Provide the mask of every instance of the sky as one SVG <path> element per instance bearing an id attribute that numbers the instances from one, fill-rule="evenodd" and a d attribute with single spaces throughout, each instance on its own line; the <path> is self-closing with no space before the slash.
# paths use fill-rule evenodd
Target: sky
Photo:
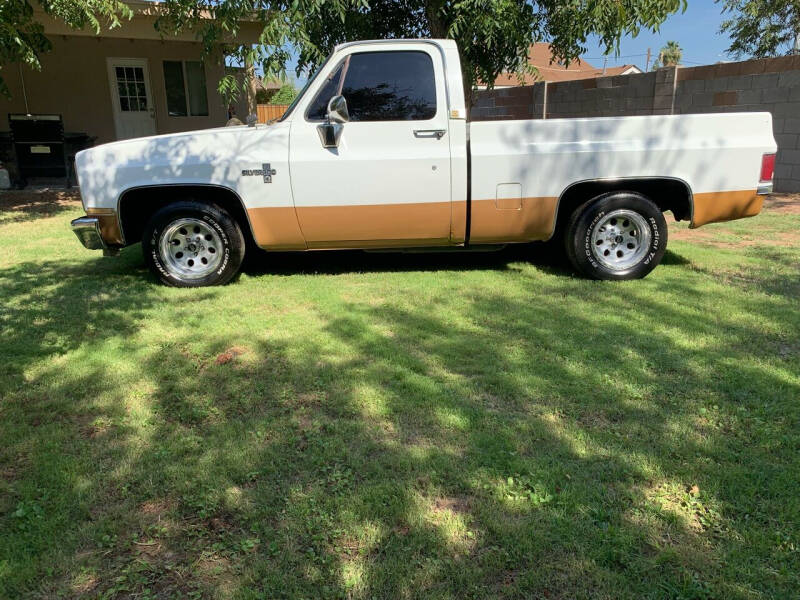
<path id="1" fill-rule="evenodd" d="M 619 59 L 612 54 L 608 58 L 608 66 L 616 66 L 624 64 L 634 64 L 645 71 L 647 49 L 651 49 L 653 57 L 650 64 L 667 41 L 674 40 L 683 48 L 682 64 L 689 66 L 714 63 L 734 59 L 725 53 L 731 41 L 727 35 L 718 33 L 719 27 L 724 18 L 721 5 L 709 0 L 689 0 L 687 12 L 674 14 L 667 19 L 658 32 L 642 31 L 636 38 L 626 37 L 620 43 Z M 597 67 L 602 67 L 604 49 L 594 37 L 587 46 L 589 51 L 580 58 Z"/>

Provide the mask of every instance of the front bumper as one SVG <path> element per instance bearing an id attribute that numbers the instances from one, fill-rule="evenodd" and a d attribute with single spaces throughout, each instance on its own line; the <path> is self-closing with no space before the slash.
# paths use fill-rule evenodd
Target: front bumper
<path id="1" fill-rule="evenodd" d="M 71 228 L 85 248 L 92 250 L 103 249 L 103 256 L 117 256 L 120 250 L 119 246 L 109 246 L 104 240 L 101 234 L 101 225 L 100 220 L 96 217 L 85 216 L 71 221 Z"/>
<path id="2" fill-rule="evenodd" d="M 100 223 L 98 218 L 85 216 L 71 221 L 71 228 L 85 248 L 93 250 L 100 249 L 106 249 L 107 247 L 100 234 Z"/>

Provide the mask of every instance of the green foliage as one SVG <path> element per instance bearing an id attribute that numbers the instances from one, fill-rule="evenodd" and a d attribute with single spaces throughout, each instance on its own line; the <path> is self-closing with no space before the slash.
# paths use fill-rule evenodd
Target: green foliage
<path id="1" fill-rule="evenodd" d="M 30 531 L 36 528 L 38 522 L 42 520 L 44 516 L 44 512 L 38 503 L 31 501 L 30 502 L 20 501 L 11 516 L 19 531 L 22 532 Z"/>
<path id="2" fill-rule="evenodd" d="M 38 55 L 51 49 L 51 45 L 44 33 L 43 26 L 34 19 L 34 9 L 31 0 L 4 0 L 0 5 L 0 92 L 8 96 L 8 89 L 2 77 L 2 68 L 10 63 L 20 62 L 37 70 L 42 67 Z M 89 28 L 98 33 L 104 26 L 110 28 L 120 26 L 120 18 L 131 18 L 132 10 L 120 0 L 38 0 L 37 3 L 43 11 L 51 17 L 75 29 Z"/>
<path id="3" fill-rule="evenodd" d="M 292 46 L 303 49 L 305 62 L 298 66 L 298 73 L 308 66 L 320 64 L 330 50 L 320 47 L 309 37 L 306 25 L 324 18 L 343 19 L 348 10 L 366 10 L 366 0 L 220 0 L 212 4 L 201 3 L 196 0 L 165 0 L 162 14 L 156 21 L 156 28 L 166 35 L 188 29 L 195 31 L 206 55 L 217 56 L 220 45 L 224 46 L 226 55 L 238 66 L 261 65 L 265 79 L 283 78 L 292 55 L 290 51 Z M 229 74 L 220 81 L 219 91 L 229 103 L 246 91 L 247 82 Z M 244 19 L 258 21 L 263 26 L 256 45 L 236 43 Z"/>
<path id="4" fill-rule="evenodd" d="M 309 38 L 326 53 L 336 44 L 347 40 L 404 37 L 450 38 L 458 41 L 463 70 L 465 91 L 468 97 L 478 80 L 492 85 L 497 76 L 504 72 L 519 72 L 527 68 L 527 59 L 530 43 L 542 40 L 550 41 L 555 57 L 567 63 L 585 51 L 588 36 L 595 33 L 609 52 L 617 50 L 620 38 L 625 34 L 636 35 L 642 28 L 656 29 L 668 15 L 685 7 L 684 0 L 599 0 L 590 4 L 580 0 L 560 1 L 521 2 L 517 0 L 414 0 L 399 2 L 395 0 L 373 0 L 368 10 L 348 12 L 343 21 L 328 18 L 308 23 Z M 301 46 L 300 64 L 313 63 L 312 56 L 306 56 Z"/>
<path id="5" fill-rule="evenodd" d="M 500 73 L 525 70 L 530 43 L 545 39 L 551 42 L 556 57 L 567 62 L 584 52 L 589 35 L 597 35 L 608 52 L 617 51 L 622 35 L 635 35 L 642 29 L 656 30 L 668 15 L 686 8 L 686 0 L 598 0 L 588 3 L 583 0 L 552 0 L 532 1 L 508 0 L 294 0 L 290 2 L 279 0 L 223 0 L 207 9 L 214 18 L 205 20 L 195 1 L 189 0 L 167 0 L 167 14 L 160 20 L 159 27 L 166 31 L 192 26 L 197 29 L 207 51 L 211 51 L 214 45 L 235 35 L 243 17 L 254 16 L 264 24 L 259 45 L 229 46 L 228 51 L 242 64 L 260 64 L 267 79 L 284 73 L 290 57 L 289 48 L 293 46 L 298 53 L 297 74 L 316 68 L 338 43 L 362 39 L 409 38 L 451 38 L 458 42 L 465 75 L 464 85 L 468 96 L 478 80 L 491 84 Z M 227 81 L 223 87 L 230 92 L 234 86 Z"/>
<path id="6" fill-rule="evenodd" d="M 729 34 L 733 40 L 727 51 L 738 58 L 745 56 L 764 57 L 774 56 L 791 52 L 797 35 L 800 34 L 800 0 L 715 0 L 723 3 L 723 10 L 731 16 L 721 24 L 720 32 Z"/>
<path id="7" fill-rule="evenodd" d="M 292 84 L 287 82 L 282 84 L 280 88 L 276 89 L 259 89 L 256 94 L 256 100 L 258 104 L 286 105 L 291 103 L 297 95 L 298 91 Z"/>
<path id="8" fill-rule="evenodd" d="M 654 70 L 659 68 L 679 65 L 682 58 L 682 49 L 676 41 L 668 41 L 666 45 L 661 48 L 658 57 L 654 63 L 653 68 Z"/>
<path id="9" fill-rule="evenodd" d="M 478 80 L 490 85 L 501 72 L 526 71 L 529 44 L 541 40 L 550 40 L 557 59 L 568 62 L 584 52 L 589 35 L 597 35 L 608 52 L 617 51 L 622 35 L 635 35 L 642 29 L 655 30 L 671 14 L 686 7 L 686 0 L 541 0 L 534 1 L 512 0 L 220 0 L 211 4 L 194 0 L 165 0 L 155 27 L 166 35 L 187 29 L 195 32 L 207 56 L 218 56 L 220 45 L 238 65 L 260 65 L 267 79 L 284 75 L 294 47 L 298 55 L 297 74 L 316 68 L 338 43 L 362 39 L 407 38 L 450 38 L 458 41 L 464 70 L 464 85 L 468 96 Z M 0 7 L 2 63 L 20 60 L 39 68 L 38 55 L 49 48 L 49 42 L 33 19 L 30 0 L 11 0 Z M 98 32 L 102 23 L 116 27 L 121 16 L 131 17 L 131 11 L 119 0 L 39 0 L 47 13 L 73 27 L 91 26 Z M 230 102 L 244 92 L 247 83 L 229 73 L 219 82 L 219 92 Z M 237 43 L 243 20 L 257 20 L 262 26 L 257 45 Z"/>
<path id="10" fill-rule="evenodd" d="M 290 104 L 297 95 L 298 92 L 292 84 L 286 83 L 270 98 L 269 103 L 279 105 Z"/>

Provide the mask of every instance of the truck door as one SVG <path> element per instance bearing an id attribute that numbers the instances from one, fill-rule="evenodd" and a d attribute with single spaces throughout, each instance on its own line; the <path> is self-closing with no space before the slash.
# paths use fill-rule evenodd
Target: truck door
<path id="1" fill-rule="evenodd" d="M 363 46 L 338 58 L 336 64 L 326 65 L 309 90 L 309 101 L 299 104 L 292 120 L 290 139 L 290 164 L 293 198 L 299 223 L 309 248 L 444 245 L 449 243 L 451 219 L 450 147 L 448 137 L 448 110 L 441 55 L 435 45 L 404 43 L 365 52 Z M 335 95 L 345 96 L 350 120 L 344 124 L 337 148 L 324 148 L 317 127 L 325 122 L 328 102 Z"/>

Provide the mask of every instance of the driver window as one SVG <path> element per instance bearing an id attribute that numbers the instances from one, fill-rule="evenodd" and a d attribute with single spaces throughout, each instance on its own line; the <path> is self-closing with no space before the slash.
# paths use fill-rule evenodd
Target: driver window
<path id="1" fill-rule="evenodd" d="M 432 58 L 425 52 L 414 50 L 410 51 L 387 51 L 356 53 L 351 56 L 345 75 L 341 93 L 347 101 L 351 121 L 391 121 L 426 120 L 434 118 L 437 112 L 436 85 Z"/>

